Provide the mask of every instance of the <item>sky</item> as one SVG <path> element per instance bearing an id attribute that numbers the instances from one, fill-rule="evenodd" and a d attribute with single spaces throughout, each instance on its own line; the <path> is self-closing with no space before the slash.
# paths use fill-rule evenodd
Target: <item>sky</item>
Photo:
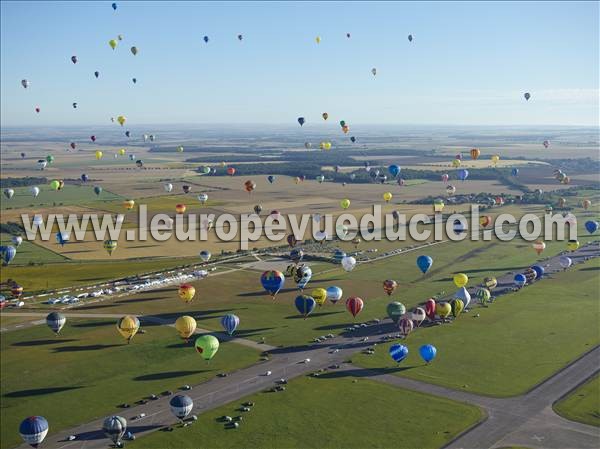
<path id="1" fill-rule="evenodd" d="M 294 124 L 299 116 L 306 117 L 307 126 L 323 126 L 321 114 L 328 111 L 331 120 L 365 124 L 525 125 L 599 125 L 599 2 L 328 2 L 119 2 L 115 12 L 110 1 L 78 2 L 1 2 L 1 126 L 79 126 L 109 124 L 111 116 L 126 115 L 129 124 Z M 124 35 L 115 51 L 109 47 L 108 40 Z M 21 86 L 22 78 L 31 81 L 28 90 Z M 133 45 L 140 49 L 136 57 L 129 51 Z M 523 92 L 530 92 L 532 97 L 525 102 Z M 76 55 L 77 65 L 70 61 Z"/>

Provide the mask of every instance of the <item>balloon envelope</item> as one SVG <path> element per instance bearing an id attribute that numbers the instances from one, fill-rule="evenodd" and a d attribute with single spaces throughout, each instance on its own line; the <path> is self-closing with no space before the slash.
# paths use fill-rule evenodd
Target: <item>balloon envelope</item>
<path id="1" fill-rule="evenodd" d="M 298 295 L 295 300 L 295 305 L 299 313 L 306 318 L 314 309 L 316 305 L 316 301 L 311 296 L 305 295 Z"/>
<path id="2" fill-rule="evenodd" d="M 430 344 L 422 345 L 419 349 L 419 353 L 422 359 L 427 363 L 431 361 L 436 357 L 437 351 L 436 347 Z"/>
<path id="3" fill-rule="evenodd" d="M 395 344 L 389 347 L 389 353 L 391 357 L 395 362 L 399 363 L 403 361 L 408 355 L 409 351 L 407 347 L 403 345 L 399 344 Z"/>
<path id="4" fill-rule="evenodd" d="M 421 273 L 425 273 L 431 268 L 433 261 L 433 260 L 430 256 L 422 255 L 417 258 L 417 263 L 416 261 L 418 268 L 423 272 Z"/>
<path id="5" fill-rule="evenodd" d="M 221 324 L 222 326 L 226 331 L 231 336 L 238 326 L 240 322 L 239 317 L 234 314 L 226 314 L 228 315 L 223 316 L 221 320 Z"/>
<path id="6" fill-rule="evenodd" d="M 211 335 L 204 335 L 195 340 L 195 346 L 196 352 L 200 354 L 204 360 L 208 360 L 212 359 L 217 352 L 219 348 L 219 340 L 215 337 Z"/>

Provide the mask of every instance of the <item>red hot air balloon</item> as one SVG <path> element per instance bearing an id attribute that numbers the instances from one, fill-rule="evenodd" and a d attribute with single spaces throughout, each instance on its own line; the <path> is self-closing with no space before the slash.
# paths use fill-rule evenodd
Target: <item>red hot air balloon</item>
<path id="1" fill-rule="evenodd" d="M 425 303 L 425 313 L 427 317 L 431 320 L 434 320 L 435 316 L 436 304 L 434 299 L 430 298 Z"/>
<path id="2" fill-rule="evenodd" d="M 383 283 L 383 288 L 386 293 L 387 293 L 389 297 L 396 289 L 398 285 L 396 281 L 394 280 L 385 280 Z"/>
<path id="3" fill-rule="evenodd" d="M 447 174 L 443 174 L 441 177 L 442 182 L 444 182 L 444 183 L 448 181 L 449 177 L 449 175 Z"/>
<path id="4" fill-rule="evenodd" d="M 346 301 L 346 309 L 355 317 L 360 313 L 364 306 L 364 304 L 363 300 L 359 297 L 352 296 L 354 297 L 349 297 Z"/>
<path id="5" fill-rule="evenodd" d="M 235 174 L 236 170 L 234 167 L 228 167 L 226 171 L 226 172 L 229 176 L 233 176 Z"/>

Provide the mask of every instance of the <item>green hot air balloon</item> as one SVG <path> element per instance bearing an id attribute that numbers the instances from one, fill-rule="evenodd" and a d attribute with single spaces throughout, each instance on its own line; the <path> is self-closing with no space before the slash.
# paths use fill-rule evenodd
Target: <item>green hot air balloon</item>
<path id="1" fill-rule="evenodd" d="M 400 302 L 394 301 L 389 303 L 386 310 L 389 317 L 394 323 L 398 323 L 402 315 L 406 314 L 406 307 Z"/>
<path id="2" fill-rule="evenodd" d="M 55 191 L 59 189 L 60 185 L 60 181 L 56 180 L 54 180 L 50 182 L 50 188 Z"/>
<path id="3" fill-rule="evenodd" d="M 215 337 L 211 335 L 204 335 L 196 339 L 195 344 L 195 348 L 197 352 L 201 355 L 204 360 L 208 361 L 212 359 L 217 352 L 219 348 L 219 340 Z"/>

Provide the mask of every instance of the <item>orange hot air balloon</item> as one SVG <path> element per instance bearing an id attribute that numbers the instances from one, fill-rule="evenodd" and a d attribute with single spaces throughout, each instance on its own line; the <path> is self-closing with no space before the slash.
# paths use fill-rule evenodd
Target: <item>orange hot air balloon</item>
<path id="1" fill-rule="evenodd" d="M 383 283 L 383 288 L 384 290 L 388 295 L 389 296 L 395 291 L 398 286 L 397 282 L 394 280 L 385 280 Z"/>
<path id="2" fill-rule="evenodd" d="M 540 255 L 544 250 L 546 246 L 546 245 L 543 241 L 539 240 L 532 244 L 532 246 L 538 255 Z"/>
<path id="3" fill-rule="evenodd" d="M 481 216 L 479 222 L 480 220 L 480 224 L 482 227 L 486 227 L 491 223 L 492 219 L 490 216 Z"/>
<path id="4" fill-rule="evenodd" d="M 473 160 L 477 160 L 479 157 L 481 153 L 482 152 L 478 149 L 474 148 L 475 149 L 471 149 L 470 154 Z"/>
<path id="5" fill-rule="evenodd" d="M 123 207 L 124 205 L 125 209 L 129 210 L 133 209 L 135 205 L 135 201 L 133 200 L 127 200 L 123 202 Z"/>
<path id="6" fill-rule="evenodd" d="M 250 193 L 255 190 L 256 186 L 256 182 L 255 184 L 252 180 L 248 180 L 244 183 L 244 187 L 247 192 Z"/>
<path id="7" fill-rule="evenodd" d="M 178 290 L 178 295 L 180 299 L 187 303 L 193 302 L 192 301 L 195 295 L 195 289 L 192 285 L 188 284 L 181 284 Z"/>
<path id="8" fill-rule="evenodd" d="M 233 176 L 236 172 L 236 169 L 233 167 L 228 167 L 226 171 L 226 172 L 229 176 Z"/>
<path id="9" fill-rule="evenodd" d="M 177 204 L 175 208 L 177 214 L 181 214 L 185 213 L 186 209 L 186 205 L 182 204 Z"/>

